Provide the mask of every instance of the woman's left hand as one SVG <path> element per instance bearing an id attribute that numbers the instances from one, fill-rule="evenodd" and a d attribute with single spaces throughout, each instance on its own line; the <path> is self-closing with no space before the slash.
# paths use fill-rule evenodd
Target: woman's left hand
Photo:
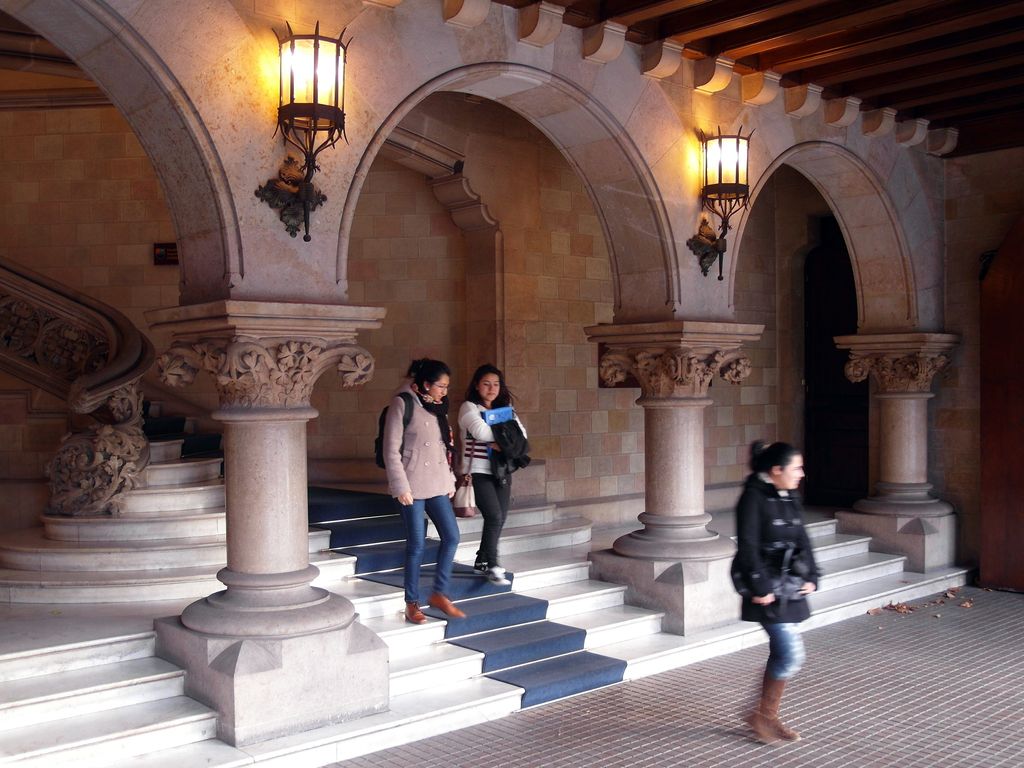
<path id="1" fill-rule="evenodd" d="M 804 583 L 800 590 L 799 589 L 799 594 L 804 595 L 810 594 L 816 590 L 816 585 L 811 582 L 804 582 Z"/>

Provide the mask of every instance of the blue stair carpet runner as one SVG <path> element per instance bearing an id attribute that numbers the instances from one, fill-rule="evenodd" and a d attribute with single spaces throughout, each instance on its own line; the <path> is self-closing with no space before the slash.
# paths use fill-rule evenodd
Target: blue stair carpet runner
<path id="1" fill-rule="evenodd" d="M 583 650 L 587 631 L 546 620 L 548 605 L 546 601 L 511 592 L 511 585 L 496 586 L 467 565 L 455 563 L 447 594 L 467 615 L 462 619 L 450 619 L 438 610 L 424 606 L 424 613 L 433 618 L 446 620 L 445 641 L 484 653 L 483 671 L 486 676 L 524 689 L 522 707 L 528 707 L 622 681 L 627 662 Z M 405 531 L 394 500 L 384 495 L 310 487 L 310 524 L 331 530 L 331 549 L 357 557 L 356 572 L 363 579 L 402 589 L 403 581 Z M 427 540 L 419 586 L 423 604 L 432 592 L 438 541 Z"/>

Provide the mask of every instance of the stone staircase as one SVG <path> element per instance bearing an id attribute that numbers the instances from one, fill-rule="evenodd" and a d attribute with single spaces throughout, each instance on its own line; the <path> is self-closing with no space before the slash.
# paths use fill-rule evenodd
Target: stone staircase
<path id="1" fill-rule="evenodd" d="M 661 614 L 624 604 L 625 588 L 589 579 L 588 553 L 593 545 L 589 523 L 580 518 L 560 519 L 551 505 L 513 510 L 503 538 L 504 566 L 515 574 L 510 594 L 486 594 L 458 602 L 471 616 L 496 599 L 529 599 L 544 604 L 543 614 L 513 627 L 496 627 L 475 634 L 446 638 L 447 621 L 433 618 L 424 626 L 405 623 L 401 588 L 356 576 L 357 555 L 317 552 L 320 562 L 335 564 L 321 583 L 353 601 L 363 623 L 384 638 L 391 650 L 391 698 L 388 712 L 236 749 L 214 739 L 215 715 L 181 694 L 181 673 L 153 656 L 154 633 L 140 632 L 0 656 L 0 765 L 159 766 L 320 766 L 503 716 L 524 707 L 524 689 L 493 678 L 509 670 L 495 669 L 485 653 L 456 643 L 495 648 L 498 632 L 519 633 L 523 646 L 551 624 L 582 635 L 582 647 L 548 661 L 513 663 L 511 673 L 521 672 L 535 663 L 569 667 L 570 653 L 592 653 L 621 663 L 621 679 L 631 680 L 764 642 L 764 634 L 757 625 L 738 623 L 684 637 L 661 633 Z M 926 575 L 903 572 L 904 557 L 870 552 L 868 537 L 837 534 L 835 520 L 825 519 L 807 526 L 824 573 L 820 592 L 812 597 L 814 614 L 807 627 L 823 626 L 892 602 L 910 601 L 966 582 L 965 570 L 951 569 Z M 481 520 L 459 520 L 463 535 L 457 559 L 471 563 L 477 547 Z M 326 549 L 331 530 L 311 534 L 311 550 Z M 398 541 L 380 541 L 358 549 L 398 548 Z M 516 648 L 510 658 L 531 653 L 529 648 Z M 32 713 L 47 711 L 47 722 L 39 722 Z M 223 514 L 215 506 L 196 516 Z M 160 581 L 148 588 L 168 595 Z M 220 583 L 212 582 L 200 592 L 214 591 Z"/>

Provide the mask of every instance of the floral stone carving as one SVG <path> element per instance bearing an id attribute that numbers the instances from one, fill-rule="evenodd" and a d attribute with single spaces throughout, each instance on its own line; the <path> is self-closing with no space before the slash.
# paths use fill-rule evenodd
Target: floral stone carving
<path id="1" fill-rule="evenodd" d="M 119 513 L 124 493 L 140 485 L 141 475 L 149 460 L 149 444 L 142 428 L 142 396 L 136 381 L 120 388 L 111 395 L 104 408 L 92 414 L 102 422 L 85 431 L 66 435 L 48 469 L 50 494 L 47 514 L 71 516 L 88 516 Z"/>
<path id="2" fill-rule="evenodd" d="M 950 359 L 947 355 L 935 353 L 931 354 L 922 353 L 906 355 L 860 355 L 853 353 L 844 368 L 844 374 L 853 383 L 863 381 L 872 375 L 881 392 L 929 392 L 934 376 L 949 366 Z"/>
<path id="3" fill-rule="evenodd" d="M 161 379 L 170 386 L 184 386 L 192 383 L 199 371 L 204 370 L 214 376 L 222 406 L 247 408 L 308 406 L 315 382 L 327 367 L 337 361 L 345 388 L 360 386 L 372 379 L 375 359 L 365 349 L 351 345 L 331 346 L 323 339 L 291 340 L 275 344 L 244 337 L 237 337 L 228 342 L 209 340 L 175 344 L 157 360 Z"/>
<path id="4" fill-rule="evenodd" d="M 610 351 L 602 355 L 599 365 L 599 374 L 606 386 L 615 386 L 624 382 L 630 376 L 635 376 L 645 397 L 705 397 L 715 375 L 719 375 L 725 380 L 736 385 L 749 376 L 752 370 L 751 361 L 734 350 L 699 351 L 683 347 L 668 350 Z"/>

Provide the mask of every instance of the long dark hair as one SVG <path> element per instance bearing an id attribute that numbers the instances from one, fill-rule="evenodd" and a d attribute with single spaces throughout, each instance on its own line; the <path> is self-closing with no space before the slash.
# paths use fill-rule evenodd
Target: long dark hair
<path id="1" fill-rule="evenodd" d="M 478 390 L 479 384 L 483 377 L 490 374 L 496 375 L 499 379 L 499 393 L 491 404 L 491 408 L 505 407 L 513 404 L 514 396 L 508 388 L 501 370 L 491 364 L 485 364 L 478 367 L 474 373 L 467 389 L 465 400 L 478 405 L 484 405 Z"/>
<path id="2" fill-rule="evenodd" d="M 782 442 L 776 442 L 768 445 L 759 440 L 752 443 L 750 465 L 752 471 L 758 473 L 769 473 L 772 468 L 776 466 L 784 468 L 801 452 L 792 445 Z"/>
<path id="3" fill-rule="evenodd" d="M 423 358 L 412 361 L 406 376 L 411 379 L 420 392 L 424 392 L 444 375 L 451 376 L 451 371 L 447 364 L 441 361 L 428 358 Z"/>

